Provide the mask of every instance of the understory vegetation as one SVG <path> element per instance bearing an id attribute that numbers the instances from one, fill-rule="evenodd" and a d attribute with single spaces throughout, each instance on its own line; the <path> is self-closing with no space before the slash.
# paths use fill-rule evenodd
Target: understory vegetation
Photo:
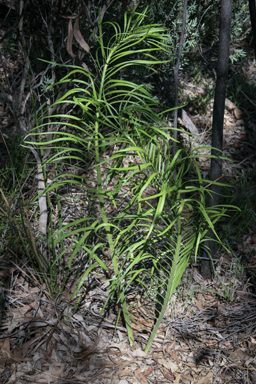
<path id="1" fill-rule="evenodd" d="M 150 330 L 144 351 L 149 351 L 169 305 L 190 263 L 199 263 L 209 229 L 214 232 L 219 251 L 228 253 L 236 260 L 230 264 L 238 280 L 244 273 L 243 260 L 234 255 L 231 243 L 238 244 L 245 231 L 255 228 L 256 200 L 255 195 L 256 175 L 253 155 L 247 156 L 253 165 L 246 170 L 240 168 L 233 174 L 224 174 L 222 179 L 214 182 L 207 179 L 207 168 L 202 162 L 211 161 L 210 144 L 185 130 L 183 126 L 173 127 L 173 70 L 177 56 L 182 17 L 182 1 L 168 2 L 160 0 L 147 7 L 144 1 L 127 10 L 123 1 L 102 12 L 102 6 L 89 9 L 92 21 L 89 27 L 79 13 L 73 26 L 71 17 L 63 28 L 62 41 L 58 50 L 52 40 L 52 24 L 42 37 L 49 45 L 47 53 L 31 52 L 27 55 L 26 33 L 20 29 L 19 39 L 14 32 L 4 42 L 2 56 L 11 57 L 19 53 L 24 62 L 23 77 L 27 81 L 22 94 L 12 96 L 13 106 L 19 98 L 20 109 L 13 113 L 13 125 L 18 124 L 12 136 L 1 130 L 0 144 L 6 149 L 5 155 L 1 155 L 0 182 L 1 201 L 0 254 L 8 256 L 14 265 L 30 268 L 38 285 L 45 287 L 54 301 L 65 295 L 69 297 L 67 320 L 70 312 L 77 311 L 86 294 L 93 289 L 99 289 L 104 299 L 101 303 L 99 313 L 102 318 L 111 311 L 116 314 L 115 325 L 125 324 L 130 345 L 134 343 L 133 323 L 136 323 L 136 310 L 148 322 Z M 191 99 L 184 91 L 180 96 L 180 110 L 184 107 L 193 114 L 207 113 L 213 100 L 216 72 L 218 33 L 214 19 L 219 12 L 220 0 L 207 6 L 206 1 L 191 1 L 188 8 L 186 36 L 181 59 L 181 90 L 185 88 L 188 78 L 194 78 L 191 87 L 197 90 Z M 251 121 L 255 116 L 255 82 L 248 81 L 241 65 L 246 58 L 246 48 L 251 42 L 248 11 L 244 0 L 234 1 L 230 63 L 231 67 L 227 96 Z M 213 183 L 221 185 L 221 205 L 208 208 L 207 203 L 210 195 L 209 186 Z M 221 283 L 222 289 L 214 292 L 229 303 L 234 299 L 233 291 L 226 286 L 212 260 L 215 275 Z M 8 103 L 8 86 L 1 90 Z M 122 14 L 122 18 L 113 20 L 112 14 Z M 203 128 L 207 132 L 210 128 L 207 121 Z M 67 51 L 62 55 L 64 40 Z M 173 139 L 176 130 L 179 140 Z M 222 160 L 229 160 L 222 154 Z"/>
<path id="2" fill-rule="evenodd" d="M 69 276 L 80 259 L 80 274 L 76 274 L 77 284 L 71 298 L 80 300 L 79 291 L 88 281 L 89 274 L 96 279 L 97 273 L 93 276 L 94 270 L 102 269 L 106 276 L 108 294 L 103 311 L 110 300 L 115 300 L 122 310 L 131 345 L 134 340 L 130 319 L 128 296 L 131 291 L 138 291 L 150 315 L 157 319 L 145 352 L 148 351 L 171 298 L 192 256 L 196 259 L 198 250 L 205 238 L 208 227 L 214 228 L 207 209 L 202 177 L 195 160 L 196 155 L 178 147 L 175 156 L 171 156 L 174 128 L 164 124 L 164 115 L 169 111 L 161 111 L 161 106 L 142 85 L 118 78 L 121 70 L 125 79 L 125 68 L 132 66 L 151 66 L 162 63 L 153 55 L 154 51 L 165 51 L 167 37 L 163 27 L 156 25 L 143 25 L 147 10 L 142 13 L 132 12 L 130 16 L 125 13 L 123 31 L 117 23 L 107 22 L 115 30 L 107 45 L 102 37 L 98 40 L 99 46 L 96 58 L 91 57 L 94 64 L 93 70 L 70 66 L 70 72 L 53 87 L 69 84 L 69 90 L 37 118 L 38 124 L 25 139 L 26 145 L 39 147 L 42 160 L 46 150 L 53 149 L 51 156 L 41 165 L 45 181 L 47 176 L 47 166 L 54 163 L 56 175 L 38 197 L 50 201 L 50 192 L 55 191 L 56 195 L 59 223 L 58 231 L 54 230 L 50 213 L 50 229 L 47 240 L 49 248 L 47 253 L 35 254 L 42 273 L 46 268 L 51 274 L 46 283 L 54 296 L 61 293 L 67 285 Z M 83 190 L 88 206 L 87 216 L 64 225 L 62 217 L 61 190 L 71 185 Z M 224 215 L 227 207 L 214 207 L 209 210 L 215 224 Z M 90 160 L 89 173 L 84 176 L 75 174 L 75 170 L 84 172 Z M 59 113 L 52 115 L 46 112 L 59 105 Z M 151 187 L 156 192 L 143 198 L 143 193 Z M 185 180 L 192 167 L 196 177 Z M 140 60 L 130 58 L 131 51 L 135 57 L 140 55 Z M 67 247 L 65 239 L 71 240 L 71 245 Z M 98 34 L 103 35 L 101 23 Z M 89 174 L 95 177 L 92 185 Z M 57 289 L 61 278 L 61 290 Z M 69 162 L 76 162 L 71 168 Z M 109 257 L 104 258 L 104 250 Z M 65 265 L 66 255 L 69 261 Z M 92 237 L 97 239 L 92 243 Z"/>

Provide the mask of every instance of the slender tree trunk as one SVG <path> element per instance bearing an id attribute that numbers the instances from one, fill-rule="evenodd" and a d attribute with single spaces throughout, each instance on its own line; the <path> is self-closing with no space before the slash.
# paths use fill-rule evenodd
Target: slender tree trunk
<path id="1" fill-rule="evenodd" d="M 256 11 L 255 0 L 249 0 L 249 4 L 250 16 L 252 29 L 253 35 L 253 42 L 255 57 L 255 61 L 256 59 Z"/>
<path id="2" fill-rule="evenodd" d="M 210 180 L 214 181 L 218 180 L 222 175 L 222 159 L 219 157 L 222 155 L 223 133 L 223 126 L 225 102 L 226 92 L 226 88 L 228 77 L 229 50 L 230 42 L 230 34 L 232 11 L 232 0 L 222 0 L 221 7 L 219 42 L 217 74 L 217 79 L 215 93 L 213 116 L 212 137 L 212 147 L 211 155 L 216 157 L 211 159 L 210 174 Z M 211 207 L 219 204 L 220 196 L 220 186 L 212 183 L 211 188 L 212 196 L 208 202 L 208 206 Z M 202 260 L 201 271 L 202 276 L 207 279 L 212 277 L 212 266 L 209 256 L 207 260 Z M 216 252 L 216 244 L 214 234 L 210 229 L 207 235 L 211 240 L 207 241 L 206 244 L 210 251 L 211 257 L 213 258 Z M 204 255 L 207 257 L 208 255 L 205 251 Z"/>
<path id="3" fill-rule="evenodd" d="M 183 46 L 186 27 L 187 6 L 187 0 L 184 0 L 183 9 L 183 18 L 182 27 L 179 45 L 179 49 L 178 53 L 177 62 L 174 69 L 174 73 L 175 91 L 175 103 L 174 107 L 177 108 L 178 106 L 178 75 L 180 64 Z M 177 128 L 178 113 L 178 109 L 174 109 L 174 128 Z M 176 142 L 173 142 L 173 149 L 172 153 L 173 157 L 175 156 L 176 152 Z M 174 130 L 174 139 L 177 140 L 178 134 L 177 130 Z"/>

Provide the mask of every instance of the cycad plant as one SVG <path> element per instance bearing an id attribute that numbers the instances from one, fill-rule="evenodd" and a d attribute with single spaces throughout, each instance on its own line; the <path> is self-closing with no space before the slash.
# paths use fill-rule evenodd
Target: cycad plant
<path id="1" fill-rule="evenodd" d="M 56 191 L 59 213 L 59 227 L 57 231 L 49 230 L 48 243 L 52 253 L 51 259 L 45 261 L 49 268 L 50 278 L 49 285 L 54 293 L 57 286 L 56 272 L 68 255 L 69 260 L 63 271 L 61 292 L 67 283 L 75 261 L 82 252 L 86 260 L 86 268 L 77 278 L 77 284 L 72 296 L 79 303 L 81 287 L 101 270 L 106 274 L 108 282 L 107 298 L 103 310 L 113 298 L 122 312 L 131 345 L 134 341 L 131 320 L 131 309 L 134 304 L 127 300 L 132 291 L 144 297 L 143 311 L 155 319 L 155 325 L 146 349 L 148 351 L 172 294 L 180 282 L 192 254 L 196 256 L 200 244 L 211 222 L 205 207 L 205 192 L 200 174 L 192 153 L 188 154 L 178 146 L 175 157 L 171 158 L 172 129 L 164 123 L 164 114 L 158 104 L 142 84 L 137 84 L 125 78 L 127 67 L 146 66 L 154 70 L 153 65 L 162 63 L 154 56 L 154 51 L 164 51 L 167 37 L 164 28 L 158 25 L 142 25 L 147 12 L 138 13 L 135 9 L 129 16 L 125 13 L 123 29 L 113 21 L 107 24 L 113 33 L 111 38 L 105 43 L 101 22 L 99 26 L 98 48 L 95 58 L 91 56 L 92 68 L 88 69 L 70 65 L 70 73 L 54 86 L 68 85 L 68 91 L 52 105 L 58 104 L 61 113 L 50 116 L 46 111 L 38 119 L 39 123 L 31 133 L 34 137 L 33 141 L 27 136 L 26 145 L 39 145 L 42 152 L 51 145 L 55 153 L 46 163 L 55 163 L 56 177 L 42 193 Z M 70 184 L 83 190 L 87 200 L 88 216 L 73 221 L 67 224 L 62 223 L 60 189 Z M 65 163 L 69 166 L 72 160 L 83 173 L 90 164 L 90 172 L 85 176 L 80 172 L 67 173 L 63 172 Z M 44 129 L 50 121 L 57 131 L 48 132 Z M 196 176 L 195 180 L 188 182 L 188 173 L 191 168 Z M 215 209 L 215 220 L 221 216 L 222 210 Z M 146 193 L 153 186 L 153 196 Z M 214 216 L 213 207 L 210 214 Z M 48 165 L 41 163 L 44 168 Z"/>

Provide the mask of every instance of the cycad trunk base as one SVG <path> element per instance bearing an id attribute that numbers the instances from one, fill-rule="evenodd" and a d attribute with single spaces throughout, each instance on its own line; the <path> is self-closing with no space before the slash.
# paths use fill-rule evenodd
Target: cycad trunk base
<path id="1" fill-rule="evenodd" d="M 109 276 L 107 296 L 103 310 L 114 299 L 122 309 L 130 343 L 134 340 L 132 329 L 129 303 L 126 296 L 131 292 L 137 291 L 146 298 L 147 308 L 153 317 L 159 294 L 159 287 L 163 287 L 164 278 L 166 290 L 158 317 L 147 346 L 148 352 L 173 292 L 180 282 L 191 256 L 196 257 L 199 245 L 203 240 L 209 225 L 214 229 L 205 206 L 205 192 L 199 169 L 195 161 L 198 153 L 186 154 L 182 148 L 178 148 L 173 159 L 170 155 L 172 138 L 169 132 L 171 128 L 164 123 L 164 113 L 159 113 L 160 106 L 143 85 L 125 80 L 137 66 L 150 66 L 162 64 L 153 54 L 165 50 L 165 43 L 168 39 L 164 28 L 158 25 L 142 25 L 147 12 L 138 13 L 134 10 L 129 16 L 125 13 L 123 31 L 117 23 L 107 23 L 113 31 L 111 38 L 106 38 L 100 22 L 98 39 L 99 47 L 96 57 L 91 57 L 92 67 L 89 71 L 81 67 L 69 66 L 70 71 L 55 87 L 68 83 L 71 88 L 57 102 L 62 112 L 50 117 L 46 112 L 37 118 L 40 123 L 30 134 L 39 139 L 36 144 L 44 151 L 44 141 L 48 134 L 51 139 L 47 143 L 47 149 L 52 145 L 53 153 L 47 164 L 54 163 L 59 173 L 48 187 L 47 192 L 56 191 L 58 199 L 59 220 L 62 220 L 59 195 L 60 189 L 69 184 L 82 189 L 88 198 L 88 215 L 67 224 L 59 221 L 59 229 L 55 231 L 50 227 L 48 236 L 53 250 L 57 250 L 50 264 L 51 278 L 56 280 L 56 267 L 69 254 L 69 264 L 63 270 L 61 293 L 64 289 L 77 257 L 81 250 L 86 257 L 86 269 L 78 279 L 72 297 L 78 305 L 81 299 L 80 290 L 87 280 L 95 278 L 100 268 Z M 91 185 L 92 175 L 81 176 L 64 172 L 65 161 L 70 169 L 70 160 L 88 166 L 84 150 L 88 153 L 96 172 L 95 185 Z M 193 165 L 198 177 L 189 183 L 182 181 Z M 158 192 L 154 196 L 144 197 L 144 193 L 151 184 Z M 211 208 L 211 215 L 215 214 L 216 219 L 224 213 L 219 209 Z M 58 130 L 50 132 L 47 128 L 49 121 Z M 76 114 L 67 113 L 71 106 L 76 108 Z M 151 199 L 157 199 L 157 206 L 153 207 L 150 203 Z M 26 145 L 35 145 L 27 137 Z M 193 192 L 196 199 L 188 198 Z M 106 257 L 106 250 L 110 252 L 110 257 Z M 64 245 L 69 238 L 69 246 Z M 145 267 L 148 261 L 151 268 Z M 111 153 L 108 158 L 104 153 Z"/>

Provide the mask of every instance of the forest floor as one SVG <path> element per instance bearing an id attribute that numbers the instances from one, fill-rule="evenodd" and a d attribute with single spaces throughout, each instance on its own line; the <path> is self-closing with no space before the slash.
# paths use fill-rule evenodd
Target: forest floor
<path id="1" fill-rule="evenodd" d="M 239 224 L 235 219 L 231 225 L 228 220 L 221 223 L 222 237 L 230 252 L 220 250 L 214 261 L 215 275 L 212 280 L 204 280 L 200 274 L 200 258 L 187 269 L 180 285 L 173 296 L 149 353 L 145 354 L 144 350 L 153 325 L 152 319 L 148 319 L 136 307 L 132 311 L 133 319 L 132 324 L 135 340 L 133 346 L 129 345 L 127 334 L 121 319 L 117 323 L 117 310 L 113 306 L 103 318 L 101 312 L 107 292 L 97 285 L 85 291 L 78 309 L 70 302 L 71 290 L 67 289 L 53 300 L 46 284 L 40 283 L 38 272 L 32 269 L 26 257 L 20 257 L 18 235 L 10 237 L 10 241 L 5 241 L 0 257 L 1 268 L 0 277 L 2 281 L 0 345 L 0 384 L 43 383 L 67 384 L 94 383 L 104 384 L 153 383 L 199 384 L 216 383 L 256 383 L 256 225 L 255 214 L 256 160 L 255 156 L 256 138 L 256 123 L 255 104 L 247 115 L 243 98 L 239 106 L 227 97 L 224 122 L 224 156 L 232 160 L 223 162 L 223 178 L 232 185 L 232 203 L 240 206 L 244 213 L 239 216 Z M 190 100 L 187 109 L 188 115 L 199 131 L 199 138 L 189 142 L 182 120 L 178 122 L 185 133 L 181 135 L 185 145 L 201 146 L 210 143 L 213 100 L 207 100 L 208 91 L 200 79 L 195 84 L 190 73 L 182 73 L 180 78 L 182 101 Z M 11 149 L 11 139 L 8 116 L 3 106 L 0 112 L 3 123 L 4 136 L 0 136 L 1 161 L 8 163 L 5 141 Z M 8 212 L 17 197 L 17 190 L 1 202 L 1 228 L 5 237 L 5 225 L 11 225 Z M 251 58 L 244 62 L 243 81 L 256 83 L 256 65 Z M 76 216 L 83 214 L 83 204 L 77 199 L 80 192 L 78 188 L 69 203 L 69 214 Z M 209 150 L 197 160 L 205 179 L 209 170 Z M 26 186 L 27 196 L 38 183 L 29 178 Z M 29 215 L 35 229 L 38 207 Z M 105 277 L 98 274 L 97 281 Z M 248 104 L 256 102 L 248 99 Z M 202 113 L 202 103 L 205 107 Z M 231 201 L 226 197 L 226 203 Z"/>

